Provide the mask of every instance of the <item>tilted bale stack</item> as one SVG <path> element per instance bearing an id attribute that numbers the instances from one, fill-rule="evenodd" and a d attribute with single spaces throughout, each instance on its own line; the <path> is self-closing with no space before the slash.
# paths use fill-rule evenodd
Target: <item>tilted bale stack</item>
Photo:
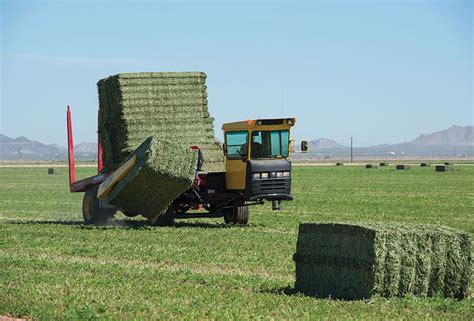
<path id="1" fill-rule="evenodd" d="M 104 172 L 108 172 L 117 168 L 126 157 L 150 135 L 172 139 L 188 147 L 195 145 L 199 146 L 203 152 L 204 160 L 203 170 L 210 172 L 217 171 L 224 171 L 224 160 L 222 150 L 214 135 L 213 120 L 210 116 L 207 105 L 207 88 L 205 84 L 206 74 L 201 72 L 155 72 L 151 73 L 128 73 L 120 74 L 103 79 L 98 82 L 100 109 L 100 119 L 99 130 L 103 151 Z"/>
<path id="2" fill-rule="evenodd" d="M 140 214 L 150 219 L 154 219 L 165 211 L 169 204 L 192 185 L 198 158 L 197 152 L 186 146 L 171 140 L 152 136 L 145 140 L 130 156 L 137 155 L 137 160 L 134 166 L 127 174 L 112 190 L 109 196 L 109 201 L 123 211 L 129 214 Z"/>
<path id="3" fill-rule="evenodd" d="M 344 224 L 340 223 L 301 223 L 299 229 L 297 248 L 294 258 L 296 265 L 296 290 L 312 296 L 348 299 L 362 299 L 377 295 L 388 297 L 396 297 L 412 294 L 420 296 L 441 296 L 462 299 L 468 295 L 471 272 L 471 243 L 468 233 L 442 226 L 389 224 L 383 223 Z"/>

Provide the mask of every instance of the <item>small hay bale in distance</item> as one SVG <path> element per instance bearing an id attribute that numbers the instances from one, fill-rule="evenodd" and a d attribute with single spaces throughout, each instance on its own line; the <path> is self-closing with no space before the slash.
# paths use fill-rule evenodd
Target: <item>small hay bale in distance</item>
<path id="1" fill-rule="evenodd" d="M 430 163 L 426 163 L 422 162 L 424 163 L 420 163 L 420 167 L 429 167 L 432 165 Z"/>
<path id="2" fill-rule="evenodd" d="M 294 258 L 296 265 L 296 278 L 295 289 L 307 295 L 319 297 L 328 297 L 340 299 L 367 299 L 374 295 L 389 297 L 401 297 L 411 294 L 423 297 L 439 296 L 462 299 L 468 296 L 472 265 L 470 236 L 466 232 L 442 226 L 383 223 L 301 223 L 299 229 L 296 252 Z"/>
<path id="3" fill-rule="evenodd" d="M 48 175 L 57 175 L 61 174 L 61 170 L 56 168 L 48 168 Z"/>
<path id="4" fill-rule="evenodd" d="M 137 162 L 127 175 L 114 187 L 108 197 L 110 203 L 116 206 L 122 211 L 135 215 L 140 214 L 149 219 L 154 219 L 164 213 L 170 203 L 192 185 L 197 164 L 197 151 L 193 151 L 191 148 L 171 140 L 152 136 L 147 139 L 132 153 L 131 158 L 135 153 L 137 156 Z"/>
<path id="5" fill-rule="evenodd" d="M 377 168 L 377 165 L 371 164 L 366 164 L 365 167 L 367 169 L 373 169 Z"/>
<path id="6" fill-rule="evenodd" d="M 397 164 L 396 166 L 396 170 L 406 170 L 410 169 L 410 165 L 402 164 Z"/>
<path id="7" fill-rule="evenodd" d="M 449 165 L 436 165 L 435 167 L 435 171 L 438 172 L 444 172 L 453 171 L 453 166 Z"/>
<path id="8" fill-rule="evenodd" d="M 342 166 L 345 164 L 341 162 L 337 162 L 336 165 L 337 166 Z"/>
<path id="9" fill-rule="evenodd" d="M 453 165 L 449 162 L 444 162 L 444 165 Z"/>
<path id="10" fill-rule="evenodd" d="M 381 167 L 385 167 L 390 165 L 386 162 L 380 162 L 379 165 Z"/>

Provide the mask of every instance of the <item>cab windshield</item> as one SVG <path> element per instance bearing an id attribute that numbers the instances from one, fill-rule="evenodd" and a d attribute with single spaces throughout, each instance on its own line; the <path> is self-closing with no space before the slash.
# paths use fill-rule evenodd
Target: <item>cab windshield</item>
<path id="1" fill-rule="evenodd" d="M 289 130 L 278 130 L 274 131 L 253 131 L 251 137 L 251 159 L 263 159 L 280 158 L 284 158 L 288 157 L 289 135 Z"/>

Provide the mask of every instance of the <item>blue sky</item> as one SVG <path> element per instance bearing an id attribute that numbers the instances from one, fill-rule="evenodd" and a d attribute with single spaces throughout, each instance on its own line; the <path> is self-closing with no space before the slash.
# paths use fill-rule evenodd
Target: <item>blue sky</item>
<path id="1" fill-rule="evenodd" d="M 96 141 L 97 80 L 121 72 L 152 71 L 205 71 L 208 76 L 209 109 L 215 120 L 216 135 L 221 138 L 220 127 L 225 122 L 264 117 L 294 116 L 298 119 L 292 136 L 299 139 L 332 138 L 347 145 L 350 136 L 354 136 L 355 147 L 412 140 L 419 134 L 444 129 L 453 125 L 470 125 L 474 124 L 473 97 L 473 2 L 445 1 L 432 1 L 258 2 L 188 2 L 160 3 L 148 1 L 61 2 L 0 0 L 1 40 L 0 133 L 15 137 L 23 135 L 47 143 L 66 144 L 65 109 L 68 103 L 73 109 L 75 142 Z"/>

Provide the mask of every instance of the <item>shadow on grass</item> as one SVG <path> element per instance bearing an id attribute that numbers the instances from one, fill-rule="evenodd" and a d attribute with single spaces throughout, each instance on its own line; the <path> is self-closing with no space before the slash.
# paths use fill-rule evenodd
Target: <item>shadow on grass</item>
<path id="1" fill-rule="evenodd" d="M 269 288 L 262 288 L 261 291 L 262 293 L 266 293 L 282 295 L 289 296 L 301 296 L 305 295 L 303 294 L 295 289 L 296 288 L 289 286 L 285 286 L 287 287 Z"/>
<path id="2" fill-rule="evenodd" d="M 166 226 L 156 226 L 151 224 L 145 220 L 129 220 L 110 220 L 106 223 L 98 224 L 86 224 L 82 221 L 49 220 L 42 221 L 36 220 L 14 221 L 8 221 L 7 224 L 30 225 L 53 225 L 74 226 L 83 229 L 103 229 L 112 228 L 135 229 L 153 229 L 166 228 Z M 253 224 L 245 225 L 228 225 L 224 223 L 193 222 L 185 222 L 179 221 L 167 228 L 192 228 L 215 229 L 227 229 L 236 227 L 241 228 L 249 228 L 253 226 Z"/>
<path id="3" fill-rule="evenodd" d="M 262 288 L 259 292 L 287 296 L 306 297 L 321 300 L 344 301 L 344 302 L 357 301 L 363 301 L 363 299 L 356 299 L 342 298 L 320 297 L 313 295 L 301 292 L 295 289 L 294 287 L 290 286 L 285 286 L 287 287 L 269 288 Z"/>

